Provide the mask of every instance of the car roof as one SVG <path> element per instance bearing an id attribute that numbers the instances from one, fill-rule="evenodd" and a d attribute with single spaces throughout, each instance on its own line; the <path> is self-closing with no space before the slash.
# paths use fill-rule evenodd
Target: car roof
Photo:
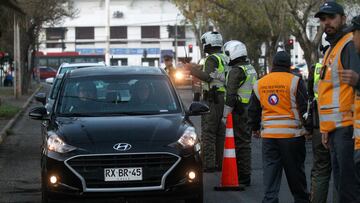
<path id="1" fill-rule="evenodd" d="M 60 66 L 63 67 L 82 67 L 97 66 L 105 66 L 105 63 L 101 62 L 97 62 L 99 63 L 65 63 Z"/>
<path id="2" fill-rule="evenodd" d="M 70 78 L 76 77 L 93 76 L 99 76 L 120 75 L 166 75 L 166 73 L 163 69 L 158 67 L 140 66 L 111 66 L 109 67 L 90 67 L 78 69 L 76 69 L 69 71 Z"/>

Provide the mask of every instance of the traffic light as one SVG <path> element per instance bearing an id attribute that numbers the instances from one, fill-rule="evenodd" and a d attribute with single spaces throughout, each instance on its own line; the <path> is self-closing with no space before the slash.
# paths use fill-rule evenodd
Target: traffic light
<path id="1" fill-rule="evenodd" d="M 193 51 L 193 45 L 191 44 L 188 45 L 189 53 L 192 53 Z"/>
<path id="2" fill-rule="evenodd" d="M 288 45 L 289 49 L 293 49 L 294 47 L 294 40 L 293 39 L 289 39 L 288 41 Z"/>

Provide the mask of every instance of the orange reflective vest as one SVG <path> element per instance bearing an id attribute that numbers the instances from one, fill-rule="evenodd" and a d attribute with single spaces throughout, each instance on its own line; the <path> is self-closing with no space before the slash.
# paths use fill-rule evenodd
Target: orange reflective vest
<path id="1" fill-rule="evenodd" d="M 253 89 L 255 94 L 261 103 L 262 111 L 262 127 L 261 136 L 264 138 L 291 138 L 301 136 L 302 125 L 296 102 L 296 96 L 298 84 L 300 78 L 290 73 L 284 72 L 272 72 L 256 82 Z"/>
<path id="2" fill-rule="evenodd" d="M 360 91 L 357 91 L 356 93 L 355 100 L 355 104 L 354 121 L 354 136 L 355 150 L 360 150 Z"/>
<path id="3" fill-rule="evenodd" d="M 320 131 L 323 133 L 330 132 L 339 127 L 349 126 L 353 125 L 353 112 L 352 108 L 354 103 L 354 92 L 352 87 L 346 84 L 341 83 L 340 78 L 339 71 L 344 70 L 341 60 L 341 53 L 346 44 L 352 40 L 352 33 L 348 33 L 340 39 L 337 43 L 331 50 L 327 50 L 323 62 L 323 66 L 321 70 L 321 79 L 319 83 L 319 93 L 318 102 L 320 125 Z"/>

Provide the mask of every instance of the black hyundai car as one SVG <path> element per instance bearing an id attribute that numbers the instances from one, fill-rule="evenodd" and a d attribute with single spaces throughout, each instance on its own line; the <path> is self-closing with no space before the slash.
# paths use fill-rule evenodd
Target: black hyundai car
<path id="1" fill-rule="evenodd" d="M 186 111 L 167 75 L 162 69 L 153 67 L 111 67 L 101 68 L 97 67 L 74 70 L 66 73 L 61 80 L 60 86 L 51 111 L 47 111 L 44 107 L 36 107 L 30 111 L 29 116 L 34 119 L 42 120 L 42 134 L 43 138 L 41 164 L 42 190 L 42 202 L 48 202 L 53 199 L 73 197 L 88 198 L 100 198 L 117 197 L 121 198 L 148 197 L 175 197 L 183 199 L 187 202 L 203 202 L 202 162 L 200 156 L 200 148 L 199 138 L 189 116 L 200 115 L 209 111 L 208 107 L 200 103 L 192 103 Z"/>

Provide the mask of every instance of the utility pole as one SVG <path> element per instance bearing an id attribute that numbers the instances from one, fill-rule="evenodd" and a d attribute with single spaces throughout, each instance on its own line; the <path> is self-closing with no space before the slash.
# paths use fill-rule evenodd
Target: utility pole
<path id="1" fill-rule="evenodd" d="M 106 40 L 105 57 L 105 61 L 106 65 L 110 65 L 110 0 L 105 0 L 105 14 L 106 18 L 105 29 Z"/>
<path id="2" fill-rule="evenodd" d="M 21 86 L 21 73 L 20 54 L 20 35 L 19 24 L 15 13 L 14 15 L 14 57 L 13 64 L 15 72 L 14 89 L 14 94 L 16 99 L 17 99 L 22 95 Z"/>
<path id="3" fill-rule="evenodd" d="M 175 28 L 175 49 L 174 54 L 175 64 L 179 63 L 178 62 L 177 50 L 178 46 L 178 42 L 177 37 L 178 39 L 178 35 L 177 20 L 179 15 L 178 13 L 176 17 Z"/>

